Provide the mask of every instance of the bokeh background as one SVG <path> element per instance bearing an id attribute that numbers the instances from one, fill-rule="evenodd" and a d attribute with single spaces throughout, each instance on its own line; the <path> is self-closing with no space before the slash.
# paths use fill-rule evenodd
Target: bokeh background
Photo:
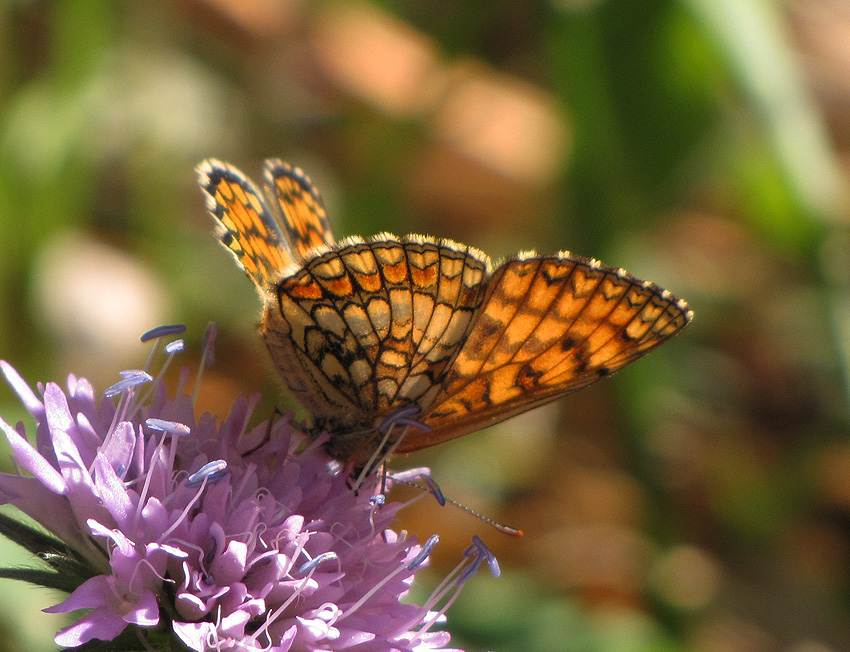
<path id="1" fill-rule="evenodd" d="M 0 7 L 0 357 L 14 363 L 31 383 L 84 374 L 103 389 L 148 356 L 137 335 L 159 323 L 187 323 L 185 365 L 194 366 L 207 321 L 219 324 L 216 365 L 206 372 L 201 407 L 219 413 L 241 392 L 264 391 L 263 411 L 289 405 L 253 329 L 260 305 L 250 284 L 214 240 L 192 169 L 203 157 L 219 157 L 258 177 L 262 158 L 279 156 L 307 170 L 321 190 L 337 235 L 421 232 L 461 240 L 500 258 L 520 249 L 572 250 L 651 279 L 689 301 L 696 319 L 680 337 L 610 380 L 492 429 L 395 462 L 396 467 L 429 464 L 450 497 L 526 532 L 521 540 L 501 535 L 462 512 L 420 500 L 399 525 L 420 536 L 441 535 L 423 592 L 453 566 L 475 532 L 497 552 L 504 574 L 472 580 L 448 615 L 455 644 L 468 650 L 562 652 L 836 652 L 850 649 L 850 249 L 848 198 L 850 130 L 850 6 L 843 0 L 414 0 L 311 2 L 304 0 L 154 0 L 131 2 L 6 0 Z M 7 581 L 0 583 L 0 650 L 49 650 L 62 618 L 38 613 L 57 597 Z M 0 388 L 0 413 L 10 422 L 25 418 L 10 391 Z M 2 565 L 28 564 L 26 555 L 3 543 Z"/>

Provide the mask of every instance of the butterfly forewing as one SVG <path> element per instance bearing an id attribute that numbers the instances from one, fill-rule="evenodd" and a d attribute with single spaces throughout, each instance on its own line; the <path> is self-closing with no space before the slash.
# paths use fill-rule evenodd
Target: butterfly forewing
<path id="1" fill-rule="evenodd" d="M 239 265 L 248 275 L 262 294 L 285 267 L 292 265 L 293 259 L 289 253 L 285 238 L 280 225 L 274 218 L 264 202 L 261 193 L 247 177 L 228 164 L 210 158 L 198 167 L 199 182 L 207 197 L 207 207 L 216 222 L 216 236 L 235 257 Z"/>
<path id="2" fill-rule="evenodd" d="M 441 391 L 423 420 L 432 432 L 410 431 L 399 449 L 403 453 L 458 437 L 555 399 L 579 389 L 619 369 L 669 339 L 688 323 L 691 315 L 684 304 L 656 286 L 638 280 L 625 273 L 576 257 L 564 255 L 511 260 L 500 267 L 491 279 L 485 300 L 464 346 L 460 350 Z"/>
<path id="3" fill-rule="evenodd" d="M 330 246 L 333 242 L 333 238 L 321 197 L 312 182 L 300 168 L 294 168 L 278 159 L 265 161 L 264 177 L 276 200 L 276 206 L 281 210 L 281 224 L 293 256 L 300 261 L 306 260 L 317 247 Z"/>

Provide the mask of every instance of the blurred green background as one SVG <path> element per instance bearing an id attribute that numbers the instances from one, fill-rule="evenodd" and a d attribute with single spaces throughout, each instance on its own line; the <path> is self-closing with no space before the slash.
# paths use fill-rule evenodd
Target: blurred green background
<path id="1" fill-rule="evenodd" d="M 257 178 L 265 157 L 280 157 L 304 168 L 322 191 L 336 235 L 421 232 L 468 242 L 499 258 L 521 249 L 571 250 L 652 280 L 689 301 L 696 319 L 680 337 L 610 380 L 494 428 L 395 462 L 396 467 L 430 464 L 448 496 L 526 532 L 524 539 L 507 538 L 457 510 L 422 501 L 404 513 L 402 526 L 424 538 L 437 531 L 442 539 L 423 583 L 438 581 L 477 532 L 502 562 L 503 578 L 476 577 L 448 614 L 455 645 L 472 651 L 824 652 L 850 649 L 850 242 L 847 195 L 850 136 L 850 10 L 844 0 L 538 0 L 335 2 L 296 0 L 156 0 L 128 2 L 6 0 L 0 9 L 0 353 L 32 383 L 82 374 L 102 389 L 147 357 L 137 335 L 163 322 L 188 324 L 186 364 L 194 365 L 207 321 L 219 324 L 216 365 L 206 373 L 202 408 L 221 413 L 237 394 L 263 390 L 267 406 L 288 405 L 254 330 L 260 304 L 251 285 L 213 238 L 192 168 L 205 156 L 225 159 Z M 60 619 L 38 613 L 57 597 L 6 581 L 0 583 L 0 650 L 49 650 Z M 11 423 L 25 417 L 10 391 L 1 390 L 0 413 Z M 2 565 L 27 564 L 26 556 L 3 543 Z"/>

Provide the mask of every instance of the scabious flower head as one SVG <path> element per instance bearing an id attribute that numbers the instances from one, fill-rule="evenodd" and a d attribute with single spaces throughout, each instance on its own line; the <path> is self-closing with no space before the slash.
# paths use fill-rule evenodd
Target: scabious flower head
<path id="1" fill-rule="evenodd" d="M 248 424 L 259 397 L 237 399 L 223 423 L 206 413 L 196 419 L 192 397 L 184 392 L 185 372 L 174 397 L 144 370 L 122 372 L 123 379 L 100 398 L 87 380 L 70 376 L 65 390 L 51 382 L 34 393 L 11 366 L 1 361 L 2 372 L 37 423 L 34 446 L 27 441 L 23 425 L 0 424 L 12 447 L 19 475 L 0 474 L 0 501 L 13 504 L 38 522 L 66 546 L 65 563 L 78 570 L 76 586 L 65 600 L 46 612 L 88 611 L 55 637 L 58 645 L 75 647 L 93 639 L 114 640 L 131 625 L 150 648 L 167 647 L 175 636 L 191 650 L 261 650 L 273 652 L 327 650 L 366 652 L 446 649 L 450 634 L 429 629 L 445 618 L 435 605 L 451 603 L 460 582 L 445 581 L 423 606 L 401 603 L 436 538 L 424 544 L 389 529 L 399 503 L 386 503 L 372 478 L 353 493 L 347 484 L 348 472 L 327 456 L 319 440 L 306 439 L 288 415 L 277 415 L 251 428 Z M 183 348 L 179 341 L 166 346 L 169 357 Z"/>

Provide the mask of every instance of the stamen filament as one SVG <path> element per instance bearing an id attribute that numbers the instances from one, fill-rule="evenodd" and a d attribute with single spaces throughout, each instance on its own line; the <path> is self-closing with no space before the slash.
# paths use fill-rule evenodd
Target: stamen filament
<path id="1" fill-rule="evenodd" d="M 214 355 L 213 351 L 217 334 L 217 328 L 214 322 L 210 322 L 207 327 L 204 337 L 204 343 L 202 355 L 197 374 L 194 388 L 192 396 L 192 404 L 196 404 L 204 369 L 207 364 L 212 364 L 214 360 Z"/>

